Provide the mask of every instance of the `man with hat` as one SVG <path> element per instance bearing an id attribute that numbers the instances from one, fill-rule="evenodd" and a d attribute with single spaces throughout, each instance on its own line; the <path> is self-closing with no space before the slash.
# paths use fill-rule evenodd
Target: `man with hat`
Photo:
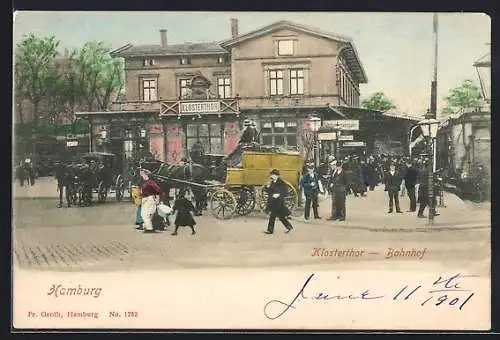
<path id="1" fill-rule="evenodd" d="M 410 205 L 409 212 L 415 212 L 416 210 L 417 204 L 415 192 L 415 187 L 417 183 L 418 173 L 417 169 L 413 165 L 409 157 L 406 161 L 406 168 L 404 178 L 404 182 L 407 193 L 410 200 Z"/>
<path id="2" fill-rule="evenodd" d="M 310 160 L 306 163 L 306 170 L 301 178 L 300 182 L 300 186 L 303 190 L 306 199 L 305 203 L 304 220 L 309 221 L 311 206 L 311 202 L 315 220 L 316 219 L 320 219 L 318 212 L 318 208 L 319 180 L 319 175 L 315 170 L 314 161 Z"/>
<path id="3" fill-rule="evenodd" d="M 338 159 L 335 163 L 335 169 L 331 175 L 328 182 L 328 189 L 332 196 L 332 216 L 327 220 L 334 220 L 345 221 L 346 213 L 346 193 L 348 186 L 348 180 L 346 175 L 342 168 L 342 163 Z"/>
<path id="4" fill-rule="evenodd" d="M 268 185 L 266 189 L 268 196 L 268 205 L 270 212 L 267 231 L 263 232 L 266 234 L 273 234 L 274 230 L 275 222 L 276 218 L 278 218 L 286 228 L 285 234 L 286 233 L 290 232 L 293 228 L 290 222 L 287 217 L 291 214 L 285 203 L 285 199 L 288 193 L 288 189 L 287 185 L 280 177 L 280 173 L 278 169 L 273 169 L 270 174 L 270 180 Z"/>
<path id="5" fill-rule="evenodd" d="M 251 122 L 249 119 L 245 119 L 244 122 L 244 127 L 241 138 L 240 139 L 239 144 L 248 144 L 253 142 L 255 138 L 254 133 L 255 135 L 254 129 L 252 129 Z"/>
<path id="6" fill-rule="evenodd" d="M 393 213 L 393 205 L 395 204 L 397 213 L 403 213 L 400 209 L 399 198 L 399 192 L 402 180 L 402 176 L 396 168 L 396 163 L 390 163 L 389 170 L 384 177 L 385 188 L 384 190 L 388 192 L 389 200 L 389 209 L 388 213 Z"/>

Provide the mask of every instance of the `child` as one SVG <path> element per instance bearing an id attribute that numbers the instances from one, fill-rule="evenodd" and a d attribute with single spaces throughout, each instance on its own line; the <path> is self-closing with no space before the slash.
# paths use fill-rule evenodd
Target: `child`
<path id="1" fill-rule="evenodd" d="M 179 226 L 190 226 L 193 235 L 196 233 L 194 227 L 196 223 L 191 213 L 194 212 L 195 209 L 191 201 L 184 197 L 186 193 L 185 190 L 181 190 L 178 195 L 174 203 L 172 213 L 177 212 L 175 223 L 175 230 L 171 235 L 176 236 Z"/>

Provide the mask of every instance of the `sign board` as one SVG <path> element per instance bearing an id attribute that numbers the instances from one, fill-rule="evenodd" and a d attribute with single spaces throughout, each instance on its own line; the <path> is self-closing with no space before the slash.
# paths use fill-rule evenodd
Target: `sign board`
<path id="1" fill-rule="evenodd" d="M 327 140 L 336 140 L 336 133 L 334 132 L 330 132 L 328 133 L 319 133 L 318 136 L 318 140 L 322 141 Z"/>
<path id="2" fill-rule="evenodd" d="M 220 112 L 220 102 L 218 101 L 211 101 L 207 102 L 181 102 L 179 108 L 180 113 L 195 113 Z"/>
<path id="3" fill-rule="evenodd" d="M 78 141 L 67 141 L 66 144 L 69 148 L 70 147 L 78 146 Z"/>
<path id="4" fill-rule="evenodd" d="M 354 136 L 352 135 L 342 135 L 339 137 L 339 141 L 352 141 L 354 140 Z"/>
<path id="5" fill-rule="evenodd" d="M 359 120 L 327 120 L 323 122 L 323 126 L 331 127 L 340 129 L 341 130 L 359 130 Z"/>
<path id="6" fill-rule="evenodd" d="M 349 141 L 351 142 L 346 142 L 341 145 L 344 147 L 363 147 L 365 146 L 365 142 L 355 141 Z"/>

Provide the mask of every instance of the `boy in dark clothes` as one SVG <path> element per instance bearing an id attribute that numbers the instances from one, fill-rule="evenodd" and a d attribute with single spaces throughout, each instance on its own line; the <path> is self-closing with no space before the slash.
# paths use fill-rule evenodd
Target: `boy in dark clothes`
<path id="1" fill-rule="evenodd" d="M 196 211 L 191 201 L 184 197 L 186 193 L 185 190 L 181 190 L 178 196 L 175 201 L 173 206 L 172 213 L 177 212 L 175 223 L 175 231 L 170 235 L 177 235 L 178 228 L 181 226 L 189 226 L 192 231 L 192 235 L 196 234 L 194 227 L 196 224 L 191 212 Z"/>

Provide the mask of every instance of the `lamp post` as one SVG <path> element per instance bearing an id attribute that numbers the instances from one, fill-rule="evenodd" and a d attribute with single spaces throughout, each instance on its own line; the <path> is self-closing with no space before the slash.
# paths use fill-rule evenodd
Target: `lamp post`
<path id="1" fill-rule="evenodd" d="M 428 221 L 429 225 L 433 225 L 434 219 L 435 210 L 434 201 L 434 165 L 435 161 L 433 156 L 435 151 L 435 141 L 437 134 L 439 124 L 438 120 L 431 118 L 426 118 L 418 123 L 422 131 L 422 135 L 426 138 L 430 157 L 428 167 L 428 204 L 429 208 Z"/>
<path id="2" fill-rule="evenodd" d="M 319 150 L 318 145 L 318 131 L 321 125 L 321 120 L 320 118 L 316 116 L 312 116 L 309 120 L 311 129 L 313 131 L 314 135 L 314 149 L 313 147 L 314 153 L 314 161 L 315 167 L 319 167 L 318 161 L 319 159 L 318 154 Z"/>

